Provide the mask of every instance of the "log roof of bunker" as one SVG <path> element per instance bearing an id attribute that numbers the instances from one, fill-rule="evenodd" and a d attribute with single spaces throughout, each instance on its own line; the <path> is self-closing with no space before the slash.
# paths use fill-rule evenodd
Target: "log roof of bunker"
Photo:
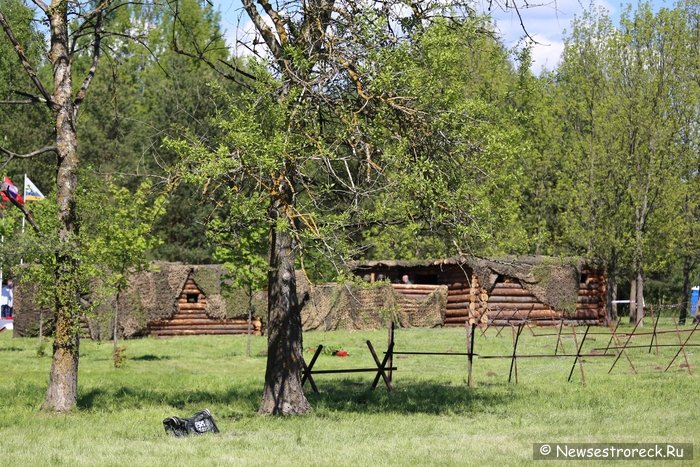
<path id="1" fill-rule="evenodd" d="M 389 269 L 434 268 L 441 271 L 450 267 L 460 267 L 466 271 L 471 270 L 477 276 L 480 286 L 490 294 L 498 280 L 499 276 L 517 279 L 520 284 L 534 295 L 540 302 L 557 310 L 568 311 L 575 311 L 580 282 L 581 271 L 586 268 L 602 269 L 595 261 L 577 257 L 517 256 L 505 256 L 497 258 L 484 258 L 473 256 L 458 256 L 445 259 L 420 261 L 413 260 L 409 261 L 391 260 L 356 262 L 350 265 L 352 271 L 358 274 L 376 268 Z"/>

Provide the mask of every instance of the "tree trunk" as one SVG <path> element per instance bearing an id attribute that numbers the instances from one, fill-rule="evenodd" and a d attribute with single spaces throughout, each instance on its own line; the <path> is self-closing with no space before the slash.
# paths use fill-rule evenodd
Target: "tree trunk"
<path id="1" fill-rule="evenodd" d="M 278 195 L 272 199 L 269 215 L 272 222 L 270 241 L 270 268 L 268 274 L 268 354 L 263 397 L 259 410 L 259 414 L 283 415 L 300 414 L 309 411 L 311 407 L 304 394 L 301 383 L 302 363 L 302 340 L 301 317 L 297 299 L 294 260 L 294 242 L 292 234 L 293 225 L 289 213 L 293 199 L 289 182 L 282 181 Z"/>
<path id="2" fill-rule="evenodd" d="M 683 297 L 681 303 L 681 308 L 679 311 L 679 325 L 685 325 L 686 320 L 688 313 L 690 305 L 689 301 L 689 297 L 691 292 L 690 287 L 690 274 L 692 267 L 692 259 L 688 256 L 684 254 L 683 275 L 683 287 L 682 291 Z"/>
<path id="3" fill-rule="evenodd" d="M 71 63 L 69 44 L 67 13 L 67 3 L 50 8 L 51 49 L 48 56 L 54 71 L 53 113 L 55 120 L 57 159 L 56 191 L 59 223 L 58 233 L 60 244 L 56 257 L 56 267 L 55 271 L 56 291 L 55 301 L 56 327 L 50 380 L 43 409 L 64 412 L 72 409 L 77 404 L 77 387 L 79 352 L 79 318 L 80 314 L 77 281 L 77 262 L 73 254 L 76 248 L 77 234 L 75 193 L 77 181 L 78 158 L 74 108 L 72 96 Z"/>
<path id="4" fill-rule="evenodd" d="M 629 309 L 629 320 L 630 324 L 636 324 L 636 288 L 637 284 L 636 277 L 632 279 L 630 284 Z"/>
<path id="5" fill-rule="evenodd" d="M 644 289 L 644 282 L 642 270 L 638 269 L 636 277 L 636 322 L 639 326 L 643 326 L 643 321 L 645 313 L 644 308 L 644 297 L 643 293 Z"/>
<path id="6" fill-rule="evenodd" d="M 606 297 L 607 301 L 606 310 L 607 318 L 609 323 L 617 321 L 618 317 L 617 303 L 613 303 L 617 298 L 617 290 L 618 284 L 616 278 L 617 271 L 616 270 L 616 253 L 614 248 L 610 256 L 610 260 L 608 264 L 607 278 Z"/>
<path id="7" fill-rule="evenodd" d="M 56 323 L 53 350 L 53 356 L 48 389 L 42 408 L 46 410 L 65 412 L 74 408 L 77 402 L 77 386 L 78 380 L 80 312 L 75 296 L 76 286 L 73 279 L 76 275 L 75 266 L 72 259 L 67 257 L 60 257 L 55 276 L 57 283 L 57 290 L 55 300 Z"/>
<path id="8" fill-rule="evenodd" d="M 617 321 L 618 317 L 618 310 L 617 303 L 612 303 L 617 300 L 618 293 L 617 292 L 618 285 L 616 279 L 615 281 L 614 275 L 610 274 L 607 279 L 607 289 L 606 293 L 607 297 L 607 304 L 606 308 L 608 321 L 609 323 Z"/>
<path id="9" fill-rule="evenodd" d="M 113 353 L 117 353 L 118 343 L 118 330 L 119 310 L 119 306 L 120 290 L 118 290 L 116 294 L 114 308 L 113 336 Z"/>

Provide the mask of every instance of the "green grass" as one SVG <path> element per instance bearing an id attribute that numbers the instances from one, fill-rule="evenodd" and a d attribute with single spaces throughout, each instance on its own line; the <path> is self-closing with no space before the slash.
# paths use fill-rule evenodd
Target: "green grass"
<path id="1" fill-rule="evenodd" d="M 37 356 L 38 340 L 13 338 L 8 332 L 0 335 L 0 464 L 7 465 L 391 465 L 515 465 L 532 463 L 532 442 L 695 442 L 700 441 L 697 407 L 700 367 L 689 376 L 680 358 L 666 374 L 662 372 L 677 349 L 661 347 L 659 355 L 641 348 L 629 352 L 639 373 L 635 375 L 623 358 L 609 375 L 612 358 L 587 358 L 584 365 L 586 385 L 581 385 L 578 367 L 570 384 L 566 381 L 573 359 L 521 359 L 518 364 L 519 384 L 508 384 L 509 360 L 474 359 L 474 389 L 466 386 L 466 357 L 395 356 L 394 393 L 388 394 L 381 384 L 377 391 L 368 391 L 373 374 L 315 375 L 321 394 L 307 394 L 315 410 L 307 416 L 283 418 L 257 416 L 265 365 L 265 338 L 253 338 L 253 358 L 245 357 L 245 337 L 190 337 L 125 341 L 127 359 L 123 368 L 113 368 L 110 344 L 82 341 L 79 382 L 79 409 L 65 416 L 40 412 L 50 368 L 50 356 Z M 349 358 L 321 355 L 315 369 L 374 366 L 364 341 L 370 339 L 380 353 L 386 346 L 386 331 L 305 333 L 305 348 L 314 348 L 319 344 L 349 350 Z M 465 334 L 463 329 L 413 329 L 396 331 L 396 350 L 464 351 Z M 179 439 L 166 436 L 161 421 L 170 415 L 189 416 L 201 409 L 210 408 L 222 433 L 216 435 Z M 483 354 L 510 354 L 513 346 L 510 330 L 504 330 L 498 338 L 492 328 L 485 337 L 477 334 L 475 352 Z M 554 353 L 556 337 L 535 337 L 526 328 L 521 336 L 518 353 Z M 584 348 L 606 347 L 608 337 L 590 334 Z M 699 367 L 698 348 L 688 348 L 690 364 Z M 566 352 L 575 351 L 571 335 L 565 337 Z M 675 335 L 663 335 L 661 343 L 677 342 Z M 649 343 L 649 336 L 633 339 L 635 344 Z M 552 332 L 541 327 L 536 333 Z"/>

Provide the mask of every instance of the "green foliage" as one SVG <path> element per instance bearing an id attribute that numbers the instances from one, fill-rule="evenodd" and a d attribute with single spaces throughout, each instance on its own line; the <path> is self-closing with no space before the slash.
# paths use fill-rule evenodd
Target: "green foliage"
<path id="1" fill-rule="evenodd" d="M 29 105 L 25 103 L 17 105 L 0 104 L 0 146 L 13 149 L 17 153 L 30 152 L 50 141 L 51 133 L 50 114 L 43 105 Z M 20 0 L 2 0 L 0 8 L 13 30 L 15 36 L 19 41 L 25 54 L 39 70 L 45 62 L 43 37 L 34 20 L 34 10 Z M 11 43 L 7 40 L 4 31 L 0 37 L 0 101 L 27 101 L 29 96 L 36 94 L 34 87 L 18 59 Z M 23 161 L 14 163 L 12 168 L 17 167 L 17 174 L 22 173 L 29 163 Z"/>
<path id="2" fill-rule="evenodd" d="M 83 248 L 83 263 L 92 269 L 89 277 L 99 277 L 105 289 L 105 295 L 123 290 L 126 286 L 129 275 L 145 269 L 149 263 L 147 252 L 160 241 L 152 235 L 152 227 L 158 217 L 162 215 L 166 199 L 164 194 L 153 193 L 153 185 L 148 181 L 144 181 L 135 192 L 117 186 L 108 180 L 98 184 L 95 179 L 87 179 L 81 188 L 78 197 L 82 221 L 81 226 L 81 237 Z"/>
<path id="3" fill-rule="evenodd" d="M 34 218 L 42 231 L 41 235 L 28 228 L 23 233 L 21 227 L 21 213 L 16 209 L 6 209 L 2 225 L 5 242 L 0 245 L 0 258 L 6 266 L 6 273 L 21 275 L 22 280 L 36 285 L 36 305 L 53 309 L 55 304 L 56 284 L 55 278 L 59 265 L 59 258 L 68 258 L 78 265 L 72 282 L 78 294 L 90 298 L 90 305 L 85 311 L 93 309 L 106 297 L 124 289 L 129 274 L 142 270 L 148 265 L 150 259 L 146 254 L 159 240 L 151 235 L 152 224 L 162 212 L 165 200 L 164 194 L 153 194 L 150 182 L 144 182 L 135 193 L 111 183 L 84 176 L 84 181 L 78 193 L 78 209 L 81 221 L 79 238 L 67 245 L 58 239 L 55 196 L 50 192 L 45 200 L 28 203 Z M 20 268 L 19 263 L 24 262 L 25 266 Z"/>
<path id="4" fill-rule="evenodd" d="M 647 3 L 625 10 L 617 27 L 605 11 L 593 9 L 577 20 L 567 41 L 562 63 L 556 71 L 536 78 L 527 72 L 528 50 L 521 51 L 523 65 L 514 95 L 524 118 L 520 120 L 533 145 L 524 160 L 524 199 L 522 219 L 537 253 L 579 255 L 602 258 L 612 280 L 622 280 L 641 270 L 651 277 L 655 272 L 676 270 L 698 256 L 692 233 L 698 217 L 694 207 L 698 198 L 696 184 L 698 162 L 697 153 L 688 149 L 698 145 L 696 126 L 698 104 L 698 61 L 688 59 L 700 46 L 694 30 L 697 18 L 688 4 L 653 12 Z"/>
<path id="5" fill-rule="evenodd" d="M 346 84 L 327 96 L 334 104 L 330 105 L 314 100 L 302 86 L 290 86 L 253 64 L 249 66 L 259 80 L 251 85 L 251 91 L 232 95 L 221 92 L 219 101 L 227 104 L 215 121 L 221 134 L 216 143 L 196 137 L 167 141 L 167 146 L 182 157 L 180 173 L 185 182 L 206 187 L 206 192 L 218 201 L 217 213 L 209 221 L 208 237 L 217 247 L 214 259 L 228 263 L 238 285 L 262 286 L 267 274 L 267 245 L 270 228 L 285 228 L 283 219 L 269 220 L 267 211 L 281 179 L 294 180 L 294 205 L 287 207 L 300 253 L 298 262 L 314 280 L 333 280 L 341 276 L 345 259 L 361 257 L 389 257 L 409 259 L 451 255 L 463 249 L 485 252 L 526 252 L 528 242 L 518 220 L 520 171 L 517 158 L 525 149 L 508 100 L 508 82 L 515 77 L 504 48 L 482 31 L 490 26 L 482 18 L 467 18 L 462 22 L 437 22 L 425 28 L 415 28 L 408 40 L 389 46 L 375 31 L 384 27 L 371 11 L 362 11 L 355 26 L 365 33 L 358 68 L 371 96 L 397 96 L 369 101 L 370 111 L 355 109 L 355 90 Z M 296 49 L 288 51 L 295 61 L 303 60 Z"/>
<path id="6" fill-rule="evenodd" d="M 187 34 L 188 41 L 195 41 L 206 57 L 214 61 L 227 57 L 216 13 L 210 5 L 191 0 L 162 4 L 147 2 L 143 4 L 127 2 L 111 10 L 105 21 L 105 30 L 128 34 L 134 40 L 125 40 L 122 34 L 106 35 L 102 42 L 105 56 L 90 88 L 90 96 L 81 107 L 81 124 L 78 130 L 81 158 L 99 173 L 121 174 L 115 183 L 135 191 L 139 185 L 143 174 L 156 177 L 165 175 L 165 169 L 176 161 L 176 154 L 163 145 L 163 139 L 191 131 L 206 138 L 217 130 L 209 123 L 219 106 L 207 83 L 215 82 L 229 90 L 235 89 L 235 85 L 225 80 L 200 60 L 176 53 L 172 48 L 173 35 Z M 192 187 L 181 186 L 169 191 L 170 200 L 164 214 L 157 219 L 154 230 L 163 241 L 153 245 L 153 255 L 164 260 L 203 264 L 212 262 L 212 251 L 206 240 L 205 227 L 209 210 L 201 207 Z M 91 63 L 89 56 L 80 56 L 75 66 L 82 73 L 86 73 Z M 177 22 L 173 17 L 172 8 L 177 7 L 179 16 Z"/>

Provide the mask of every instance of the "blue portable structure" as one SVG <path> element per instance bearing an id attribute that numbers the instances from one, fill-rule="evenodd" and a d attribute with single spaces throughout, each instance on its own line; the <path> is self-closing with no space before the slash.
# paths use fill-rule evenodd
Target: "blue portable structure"
<path id="1" fill-rule="evenodd" d="M 696 286 L 691 289 L 691 305 L 690 312 L 691 316 L 695 316 L 698 305 L 698 303 L 700 296 L 700 286 Z"/>

